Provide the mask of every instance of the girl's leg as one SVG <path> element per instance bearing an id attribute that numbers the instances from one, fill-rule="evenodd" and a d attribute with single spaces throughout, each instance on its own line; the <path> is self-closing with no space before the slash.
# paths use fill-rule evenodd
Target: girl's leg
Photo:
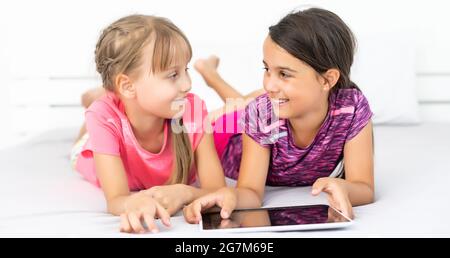
<path id="1" fill-rule="evenodd" d="M 264 93 L 264 89 L 257 90 L 245 96 L 236 90 L 221 77 L 217 69 L 219 64 L 219 58 L 215 56 L 211 56 L 206 59 L 201 59 L 195 62 L 194 66 L 203 78 L 208 86 L 215 90 L 224 102 L 224 106 L 216 110 L 209 112 L 208 117 L 212 124 L 214 129 L 213 133 L 216 150 L 220 158 L 221 158 L 231 138 L 241 132 L 238 125 L 239 115 L 240 112 L 235 112 L 245 108 L 248 103 L 258 96 Z"/>
<path id="2" fill-rule="evenodd" d="M 103 87 L 99 87 L 97 88 L 91 89 L 82 94 L 81 98 L 81 102 L 82 106 L 86 109 L 96 100 L 103 96 L 105 92 L 104 88 Z M 87 132 L 85 123 L 84 122 L 82 126 L 80 129 L 77 137 L 75 141 L 75 143 L 79 141 L 86 133 Z"/>
<path id="3" fill-rule="evenodd" d="M 220 61 L 218 57 L 214 56 L 210 56 L 209 58 L 205 59 L 200 59 L 195 62 L 194 67 L 198 71 L 205 81 L 208 86 L 215 90 L 224 102 L 224 106 L 216 110 L 210 112 L 209 114 L 211 121 L 214 121 L 224 114 L 245 108 L 246 105 L 255 98 L 265 93 L 265 89 L 261 89 L 254 91 L 247 95 L 243 95 L 226 82 L 220 75 L 217 69 Z"/>
<path id="4" fill-rule="evenodd" d="M 94 88 L 87 91 L 82 94 L 81 98 L 81 102 L 82 106 L 86 109 L 96 100 L 103 96 L 105 94 L 105 90 L 101 85 L 100 87 Z"/>
<path id="5" fill-rule="evenodd" d="M 195 62 L 194 67 L 200 74 L 203 78 L 208 86 L 215 90 L 224 102 L 230 98 L 243 98 L 243 95 L 236 90 L 230 85 L 225 81 L 223 80 L 217 70 L 220 59 L 216 56 L 211 56 L 206 59 L 200 59 Z"/>

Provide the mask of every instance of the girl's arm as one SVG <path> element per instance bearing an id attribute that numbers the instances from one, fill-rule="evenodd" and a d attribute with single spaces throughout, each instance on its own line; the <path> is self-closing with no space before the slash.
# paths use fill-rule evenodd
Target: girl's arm
<path id="1" fill-rule="evenodd" d="M 374 201 L 374 155 L 373 132 L 372 122 L 370 121 L 362 130 L 359 134 L 345 144 L 344 151 L 344 160 L 346 188 L 349 196 L 350 201 L 354 207 L 355 206 L 371 203 Z"/>
<path id="2" fill-rule="evenodd" d="M 144 232 L 145 230 L 142 221 L 146 222 L 148 230 L 157 233 L 158 229 L 154 222 L 155 215 L 159 217 L 166 226 L 170 226 L 170 216 L 162 206 L 150 196 L 142 192 L 131 194 L 128 187 L 128 182 L 122 160 L 118 156 L 94 153 L 94 159 L 96 172 L 106 199 L 108 212 L 114 215 L 121 215 L 121 231 L 128 232 Z"/>
<path id="3" fill-rule="evenodd" d="M 256 208 L 262 206 L 263 202 L 265 187 L 270 161 L 270 149 L 260 145 L 244 133 L 242 133 L 242 139 L 243 149 L 239 175 L 236 190 L 237 198 L 237 202 L 236 204 L 237 208 Z"/>
<path id="4" fill-rule="evenodd" d="M 198 178 L 201 188 L 191 187 L 193 186 L 188 186 L 191 190 L 190 200 L 187 202 L 189 203 L 203 195 L 209 193 L 218 189 L 226 186 L 224 174 L 217 152 L 215 148 L 213 136 L 211 133 L 204 133 L 204 134 L 197 149 L 194 154 L 196 167 L 197 167 Z"/>
<path id="5" fill-rule="evenodd" d="M 350 218 L 354 217 L 352 206 L 368 204 L 374 202 L 374 187 L 373 134 L 372 122 L 370 121 L 359 134 L 345 144 L 344 149 L 345 180 L 337 178 L 320 178 L 314 183 L 312 193 L 313 195 L 317 195 L 321 192 L 328 193 L 328 199 L 331 205 L 341 211 Z"/>
<path id="6" fill-rule="evenodd" d="M 218 189 L 226 186 L 223 170 L 215 148 L 212 134 L 205 132 L 194 154 L 195 164 L 197 168 L 198 178 L 201 188 L 183 184 L 168 185 L 160 186 L 155 186 L 145 191 L 145 193 L 152 197 L 165 207 L 170 214 L 174 214 L 184 206 L 204 195 L 215 191 Z"/>
<path id="7" fill-rule="evenodd" d="M 130 192 L 128 186 L 128 182 L 123 164 L 121 158 L 117 156 L 102 154 L 94 153 L 94 158 L 96 173 L 101 185 L 107 204 L 108 212 L 115 215 L 119 215 L 125 212 L 125 203 L 129 196 L 130 196 Z"/>
<path id="8" fill-rule="evenodd" d="M 225 219 L 229 217 L 234 209 L 239 208 L 257 208 L 262 206 L 266 179 L 268 171 L 270 159 L 270 149 L 261 146 L 244 133 L 242 134 L 243 148 L 241 163 L 238 181 L 236 188 L 228 187 L 224 187 L 213 193 L 207 195 L 195 200 L 183 210 L 186 221 L 190 223 L 199 223 L 201 216 L 201 212 L 218 205 L 221 209 L 221 216 Z"/>

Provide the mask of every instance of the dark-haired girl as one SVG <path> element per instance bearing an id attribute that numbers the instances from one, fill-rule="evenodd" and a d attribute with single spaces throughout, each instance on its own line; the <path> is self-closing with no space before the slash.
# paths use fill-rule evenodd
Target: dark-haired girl
<path id="1" fill-rule="evenodd" d="M 226 176 L 237 179 L 237 188 L 224 188 L 198 199 L 184 209 L 186 220 L 193 223 L 200 221 L 201 211 L 215 205 L 222 206 L 222 217 L 226 219 L 235 208 L 253 208 L 263 205 L 264 190 L 266 185 L 279 186 L 312 186 L 312 195 L 326 192 L 330 204 L 349 217 L 353 217 L 352 206 L 368 204 L 374 201 L 374 182 L 372 114 L 368 101 L 355 84 L 350 79 L 350 73 L 355 47 L 355 40 L 350 28 L 335 14 L 323 9 L 313 8 L 289 14 L 269 29 L 269 33 L 263 44 L 264 91 L 257 91 L 245 97 L 225 82 L 217 72 L 218 59 L 214 57 L 198 61 L 195 66 L 207 83 L 211 87 L 225 100 L 230 99 L 245 98 L 229 113 L 229 104 L 215 122 L 215 142 Z"/>

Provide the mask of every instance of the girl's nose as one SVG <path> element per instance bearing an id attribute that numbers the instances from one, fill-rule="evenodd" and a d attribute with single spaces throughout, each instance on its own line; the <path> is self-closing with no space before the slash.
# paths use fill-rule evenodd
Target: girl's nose
<path id="1" fill-rule="evenodd" d="M 189 77 L 185 77 L 185 79 L 180 82 L 181 85 L 180 90 L 184 93 L 186 93 L 190 91 L 192 87 L 190 78 Z"/>
<path id="2" fill-rule="evenodd" d="M 270 93 L 271 92 L 275 93 L 278 92 L 279 92 L 279 87 L 276 85 L 278 85 L 276 81 L 272 79 L 267 79 L 265 84 L 264 87 L 265 85 L 265 90 Z"/>

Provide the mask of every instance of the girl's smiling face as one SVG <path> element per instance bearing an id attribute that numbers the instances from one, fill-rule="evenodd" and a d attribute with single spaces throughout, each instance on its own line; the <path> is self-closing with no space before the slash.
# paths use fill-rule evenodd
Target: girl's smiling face
<path id="1" fill-rule="evenodd" d="M 169 68 L 164 71 L 150 73 L 150 62 L 144 62 L 144 70 L 140 79 L 135 82 L 137 93 L 137 100 L 142 109 L 151 113 L 159 117 L 168 118 L 174 118 L 182 113 L 186 104 L 186 96 L 191 88 L 191 81 L 187 67 L 188 61 L 179 59 L 168 67 Z"/>
<path id="2" fill-rule="evenodd" d="M 156 71 L 152 66 L 152 61 L 153 47 L 150 43 L 143 51 L 143 60 L 141 65 L 134 76 L 130 76 L 132 87 L 134 93 L 132 97 L 136 102 L 140 109 L 146 113 L 154 115 L 158 117 L 169 119 L 180 117 L 184 113 L 186 102 L 186 96 L 191 88 L 191 81 L 187 67 L 189 60 L 180 53 L 179 57 L 170 64 L 168 68 L 163 71 Z"/>
<path id="3" fill-rule="evenodd" d="M 298 118 L 320 109 L 321 105 L 328 99 L 329 88 L 324 78 L 320 75 L 310 66 L 290 54 L 278 45 L 269 36 L 264 40 L 263 50 L 264 60 L 263 60 L 265 72 L 263 81 L 264 87 L 268 94 L 272 102 L 276 114 L 282 119 Z"/>

